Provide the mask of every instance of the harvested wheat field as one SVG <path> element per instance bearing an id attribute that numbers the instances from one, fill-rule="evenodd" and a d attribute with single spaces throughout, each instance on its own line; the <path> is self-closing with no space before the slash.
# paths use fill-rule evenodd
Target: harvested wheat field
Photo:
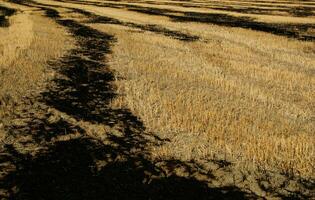
<path id="1" fill-rule="evenodd" d="M 315 0 L 100 0 L 0 0 L 0 199 L 33 200 L 171 199 L 315 199 Z"/>

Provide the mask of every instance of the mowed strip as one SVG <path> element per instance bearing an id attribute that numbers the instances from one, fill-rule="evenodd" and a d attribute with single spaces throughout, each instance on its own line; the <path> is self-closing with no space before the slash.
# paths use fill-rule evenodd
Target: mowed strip
<path id="1" fill-rule="evenodd" d="M 148 21 L 177 30 L 184 30 L 203 39 L 202 41 L 189 44 L 184 44 L 167 38 L 145 33 L 135 33 L 129 28 L 121 28 L 111 25 L 95 25 L 91 24 L 92 27 L 98 27 L 103 31 L 119 35 L 118 44 L 114 52 L 111 66 L 127 80 L 116 82 L 122 93 L 126 93 L 126 98 L 117 100 L 115 104 L 130 108 L 145 121 L 146 125 L 151 131 L 158 132 L 161 136 L 173 138 L 170 146 L 164 146 L 153 152 L 158 157 L 179 157 L 183 159 L 200 158 L 211 158 L 223 155 L 233 160 L 238 160 L 243 163 L 256 163 L 265 168 L 309 176 L 313 174 L 312 164 L 314 160 L 314 139 L 312 133 L 314 129 L 314 65 L 314 43 L 297 41 L 262 33 L 241 29 L 235 29 L 191 23 L 179 23 L 171 22 L 162 16 L 154 16 L 111 8 L 50 1 L 39 1 L 44 3 L 85 10 L 101 16 L 109 16 L 122 21 L 135 22 L 139 23 Z"/>
<path id="2" fill-rule="evenodd" d="M 294 171 L 306 174 L 311 174 L 312 170 L 311 166 L 313 149 L 313 142 L 311 134 L 314 129 L 313 116 L 314 112 L 312 99 L 314 99 L 313 89 L 314 81 L 313 73 L 314 69 L 313 50 L 313 44 L 289 40 L 285 38 L 275 37 L 271 35 L 238 29 L 231 32 L 228 28 L 214 27 L 186 24 L 177 25 L 160 16 L 151 16 L 118 9 L 89 6 L 82 6 L 89 12 L 104 16 L 108 15 L 123 20 L 146 21 L 151 20 L 174 27 L 185 28 L 192 33 L 196 33 L 207 39 L 207 43 L 199 42 L 188 45 L 178 44 L 173 40 L 157 37 L 159 42 L 142 47 L 145 52 L 137 50 L 128 51 L 124 57 L 132 61 L 131 71 L 138 69 L 133 66 L 136 57 L 143 59 L 137 66 L 142 74 L 148 74 L 147 69 L 153 74 L 155 86 L 150 85 L 149 82 L 137 83 L 131 91 L 128 107 L 132 107 L 136 113 L 140 113 L 139 108 L 144 109 L 140 115 L 146 122 L 148 126 L 164 135 L 170 135 L 169 131 L 191 134 L 205 134 L 209 142 L 207 147 L 197 151 L 202 156 L 208 155 L 212 156 L 227 152 L 233 159 L 250 160 L 261 163 L 267 167 L 275 167 L 287 171 Z M 80 5 L 50 1 L 39 1 L 48 4 L 80 9 Z M 142 95 L 134 93 L 149 90 L 154 91 L 151 96 L 159 97 L 150 101 L 144 97 L 133 99 Z M 128 66 L 128 61 L 119 61 L 118 57 L 117 66 Z M 291 160 L 298 155 L 303 159 L 295 161 L 292 165 Z M 297 137 L 303 138 L 301 143 L 292 143 Z M 148 38 L 155 37 L 145 34 L 138 33 L 140 38 L 144 36 Z M 266 151 L 264 144 L 270 144 L 270 152 Z M 187 106 L 191 107 L 191 112 L 184 112 Z M 148 88 L 139 89 L 142 83 Z M 158 118 L 154 117 L 157 112 L 162 114 Z M 283 153 L 283 148 L 287 149 L 288 155 Z M 145 81 L 150 76 L 146 76 L 140 79 Z M 118 71 L 124 73 L 129 70 L 123 69 Z M 127 73 L 123 77 L 130 77 Z M 170 94 L 177 94 L 176 98 Z M 214 151 L 211 147 L 217 146 Z M 159 67 L 162 71 L 159 75 Z M 217 138 L 211 142 L 211 138 Z M 284 141 L 280 145 L 278 141 Z M 157 87 L 155 91 L 151 88 Z M 154 110 L 155 105 L 158 111 Z M 157 96 L 153 94 L 162 94 Z"/>
<path id="3" fill-rule="evenodd" d="M 224 163 L 235 163 L 239 168 L 236 174 L 244 169 L 252 169 L 253 165 L 263 171 L 267 169 L 286 174 L 312 179 L 314 158 L 314 105 L 314 59 L 313 43 L 294 40 L 244 29 L 234 29 L 203 24 L 170 22 L 167 17 L 155 16 L 117 9 L 46 1 L 41 4 L 52 4 L 63 12 L 59 13 L 53 9 L 46 9 L 48 15 L 53 18 L 76 18 L 76 20 L 57 20 L 62 25 L 68 28 L 76 35 L 80 46 L 54 64 L 60 67 L 60 77 L 54 80 L 55 84 L 45 95 L 45 103 L 63 114 L 61 122 L 65 121 L 64 112 L 67 116 L 67 123 L 45 125 L 46 121 L 51 121 L 42 116 L 33 125 L 40 128 L 43 123 L 45 130 L 33 128 L 27 124 L 16 130 L 23 132 L 28 129 L 37 139 L 55 137 L 54 133 L 64 133 L 60 138 L 72 139 L 64 129 L 70 130 L 76 137 L 86 130 L 68 123 L 88 124 L 88 131 L 101 137 L 105 134 L 101 124 L 114 126 L 120 124 L 128 131 L 140 133 L 143 129 L 138 130 L 133 125 L 135 117 L 126 111 L 130 108 L 136 116 L 140 116 L 148 130 L 171 142 L 162 145 L 151 147 L 151 156 L 158 161 L 172 160 L 189 161 L 205 161 L 211 166 L 213 160 L 218 160 Z M 184 30 L 191 34 L 197 35 L 203 39 L 188 43 L 164 35 L 135 31 L 134 27 L 121 25 L 123 20 L 133 23 L 142 20 L 144 24 L 151 20 L 169 27 L 173 30 Z M 123 152 L 133 152 L 135 147 L 141 146 L 141 140 L 131 134 L 131 139 L 126 135 L 118 137 L 126 146 L 115 145 L 115 151 L 110 150 L 114 155 L 120 147 Z M 113 39 L 106 34 L 114 35 L 117 41 L 107 63 L 112 69 L 103 71 L 103 61 L 108 59 L 104 54 L 111 52 L 107 42 Z M 225 173 L 222 182 L 227 185 L 235 184 L 234 173 Z M 115 80 L 120 95 L 118 99 L 112 99 L 116 94 L 107 82 Z M 223 176 L 221 171 L 216 169 L 212 172 L 218 177 Z M 37 24 L 49 23 L 46 19 L 42 21 L 32 21 Z M 293 191 L 300 194 L 300 186 L 296 186 Z M 48 25 L 57 30 L 56 24 L 52 23 Z M 102 16 L 104 21 L 92 21 Z M 241 177 L 236 184 L 244 184 Z M 116 79 L 112 76 L 111 71 L 115 71 Z M 257 186 L 258 182 L 254 180 L 251 184 Z M 135 156 L 142 159 L 141 152 Z M 120 23 L 109 23 L 116 19 Z M 49 134 L 45 137 L 41 136 L 43 132 Z M 37 189 L 29 184 L 33 192 Z M 80 18 L 90 15 L 91 19 Z M 109 14 L 116 18 L 106 18 Z M 54 34 L 51 30 L 46 34 Z"/>
<path id="4" fill-rule="evenodd" d="M 57 58 L 63 55 L 65 51 L 71 47 L 70 40 L 66 38 L 67 32 L 59 28 L 53 21 L 42 16 L 40 12 L 35 16 L 29 13 L 32 9 L 12 4 L 10 6 L 14 7 L 18 10 L 16 15 L 10 17 L 10 26 L 6 28 L 0 28 L 0 51 L 1 55 L 0 64 L 0 123 L 1 139 L 4 139 L 5 136 L 3 128 L 10 125 L 15 122 L 12 118 L 14 114 L 18 114 L 23 108 L 23 101 L 34 97 L 44 90 L 48 80 L 55 75 L 45 66 L 49 60 Z"/>
<path id="5" fill-rule="evenodd" d="M 159 159 L 166 157 L 173 157 L 188 160 L 192 159 L 227 158 L 244 164 L 249 163 L 255 163 L 264 168 L 279 170 L 285 172 L 293 171 L 306 176 L 311 176 L 314 150 L 314 139 L 312 134 L 314 130 L 312 102 L 314 98 L 313 89 L 314 79 L 309 72 L 291 72 L 285 68 L 285 64 L 266 60 L 263 56 L 253 53 L 245 47 L 241 47 L 234 43 L 216 41 L 206 44 L 199 42 L 184 45 L 178 42 L 151 35 L 145 35 L 128 31 L 115 26 L 93 25 L 101 30 L 117 35 L 119 43 L 114 48 L 111 65 L 124 79 L 117 82 L 121 93 L 127 94 L 112 103 L 117 106 L 125 106 L 131 109 L 144 120 L 146 127 L 163 137 L 172 139 L 170 144 L 154 150 L 153 154 Z M 236 53 L 239 58 L 232 59 Z M 289 46 L 294 47 L 294 42 Z"/>
<path id="6" fill-rule="evenodd" d="M 70 3 L 84 6 L 88 5 L 109 10 L 106 14 L 116 12 L 127 12 L 124 10 L 133 11 L 124 16 L 134 20 L 136 19 L 130 17 L 136 15 L 132 12 L 137 12 L 142 14 L 167 17 L 171 21 L 178 23 L 179 22 L 193 22 L 218 25 L 228 27 L 242 28 L 251 30 L 260 31 L 293 38 L 301 40 L 309 40 L 311 41 L 315 39 L 314 30 L 315 29 L 314 22 L 315 18 L 305 17 L 301 17 L 273 16 L 235 13 L 226 11 L 207 11 L 200 9 L 189 9 L 181 7 L 164 7 L 153 5 L 124 3 L 102 2 L 89 2 L 85 1 L 81 2 L 68 0 L 69 1 L 59 0 L 57 1 L 61 3 Z M 142 17 L 144 18 L 137 19 L 143 21 L 148 17 Z M 113 8 L 110 10 L 107 8 Z M 121 14 L 120 17 L 124 17 Z"/>
<path id="7" fill-rule="evenodd" d="M 274 23 L 313 23 L 315 19 L 315 16 L 309 16 L 307 17 L 290 15 L 292 16 L 278 16 L 261 14 L 253 13 L 239 12 L 231 10 L 225 9 L 227 10 L 221 9 L 211 9 L 207 8 L 207 3 L 204 4 L 204 7 L 184 7 L 181 5 L 160 5 L 157 3 L 137 2 L 119 1 L 121 2 L 111 1 L 88 0 L 76 2 L 79 3 L 86 2 L 93 3 L 97 3 L 105 5 L 109 7 L 111 6 L 115 6 L 118 8 L 125 7 L 129 5 L 130 8 L 135 7 L 149 8 L 182 12 L 193 12 L 207 14 L 215 13 L 228 14 L 235 16 L 248 17 L 252 17 L 256 19 L 256 21 Z M 310 7 L 315 8 L 315 5 Z M 238 4 L 242 4 L 239 1 Z M 225 5 L 223 1 L 222 4 Z"/>
<path id="8" fill-rule="evenodd" d="M 152 21 L 148 20 L 142 21 L 126 19 L 119 17 L 116 15 L 106 13 L 103 9 L 101 12 L 92 8 L 86 8 L 82 9 L 80 5 L 70 4 L 65 3 L 61 4 L 61 6 L 54 2 L 50 1 L 41 1 L 37 3 L 40 6 L 53 6 L 61 8 L 73 10 L 73 13 L 82 14 L 85 19 L 89 19 L 84 23 L 92 23 L 115 24 L 130 27 L 138 30 L 151 32 L 157 34 L 159 34 L 179 40 L 189 42 L 196 41 L 200 39 L 198 36 L 189 34 L 184 30 L 180 30 L 164 26 L 164 24 L 159 21 Z M 114 13 L 117 13 L 118 10 L 113 9 Z"/>

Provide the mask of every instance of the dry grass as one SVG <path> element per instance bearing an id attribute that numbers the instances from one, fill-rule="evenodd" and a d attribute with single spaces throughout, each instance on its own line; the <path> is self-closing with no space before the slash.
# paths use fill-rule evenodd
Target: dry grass
<path id="1" fill-rule="evenodd" d="M 57 27 L 53 21 L 40 16 L 33 16 L 23 9 L 23 7 L 17 7 L 21 9 L 18 14 L 10 18 L 11 25 L 7 28 L 0 28 L 0 52 L 1 56 L 0 65 L 0 125 L 1 125 L 0 129 L 8 123 L 10 113 L 18 111 L 15 109 L 15 105 L 20 103 L 26 96 L 35 96 L 43 90 L 45 83 L 45 81 L 53 76 L 52 72 L 45 67 L 46 62 L 61 56 L 70 47 L 65 38 L 66 33 L 64 30 L 56 28 Z M 2 133 L 0 137 L 4 136 Z"/>
<path id="2" fill-rule="evenodd" d="M 114 47 L 110 65 L 117 73 L 116 85 L 121 96 L 113 101 L 112 105 L 118 107 L 128 107 L 143 120 L 147 129 L 171 140 L 168 144 L 151 150 L 155 159 L 175 158 L 183 160 L 216 159 L 229 160 L 243 167 L 255 164 L 263 169 L 270 169 L 301 176 L 314 178 L 315 148 L 314 136 L 315 94 L 315 59 L 314 42 L 305 42 L 246 29 L 222 27 L 207 24 L 175 22 L 164 16 L 149 15 L 124 9 L 77 4 L 73 2 L 65 3 L 47 0 L 39 0 L 43 3 L 83 9 L 99 15 L 112 17 L 124 21 L 142 24 L 148 23 L 162 25 L 167 28 L 199 36 L 202 40 L 191 43 L 185 43 L 149 32 L 143 32 L 117 25 L 88 24 L 94 28 L 115 35 L 118 41 Z M 253 14 L 204 8 L 185 7 L 169 4 L 172 1 L 162 1 L 167 4 L 138 1 L 124 4 L 173 10 L 183 12 L 216 13 L 252 17 L 256 21 L 271 23 L 300 23 L 307 24 L 315 22 L 314 16 L 300 17 L 272 12 L 271 14 Z M 267 1 L 261 4 L 249 1 L 252 7 L 267 7 L 273 4 Z M 287 6 L 286 2 L 279 2 L 275 6 L 295 7 L 294 3 Z M 208 5 L 211 3 L 202 1 L 200 5 Z M 115 3 L 112 1 L 102 1 L 102 3 Z M 118 5 L 125 2 L 117 2 Z"/>
<path id="3" fill-rule="evenodd" d="M 183 21 L 187 20 L 192 22 L 198 20 L 203 23 L 224 25 L 235 27 L 246 27 L 247 29 L 251 29 L 275 33 L 282 35 L 290 35 L 296 37 L 310 37 L 314 38 L 315 25 L 315 15 L 311 14 L 310 16 L 282 15 L 278 15 L 274 13 L 268 14 L 251 14 L 244 11 L 235 12 L 227 10 L 208 9 L 200 8 L 195 8 L 170 5 L 157 5 L 154 3 L 151 4 L 118 2 L 106 1 L 75 1 L 71 0 L 59 2 L 60 1 L 41 0 L 38 2 L 56 6 L 63 6 L 71 8 L 82 9 L 100 15 L 118 19 L 125 22 L 130 22 L 142 24 L 154 24 L 163 26 L 167 28 L 176 29 L 179 27 L 184 27 L 177 21 Z M 184 30 L 190 29 L 191 33 L 204 31 L 200 26 L 196 26 L 198 23 L 192 23 L 191 26 L 185 26 Z M 152 15 L 143 12 L 150 12 L 154 11 Z M 193 17 L 189 18 L 190 13 Z M 115 8 L 118 6 L 122 8 Z"/>
<path id="4" fill-rule="evenodd" d="M 315 139 L 313 134 L 315 130 L 314 119 L 315 108 L 314 43 L 299 41 L 266 33 L 237 28 L 221 27 L 196 23 L 180 23 L 169 20 L 166 16 L 149 15 L 121 9 L 78 4 L 41 0 L 41 2 L 53 5 L 60 5 L 72 8 L 80 8 L 99 15 L 112 17 L 124 21 L 142 24 L 147 23 L 161 25 L 167 28 L 199 36 L 202 40 L 192 43 L 183 43 L 169 38 L 116 25 L 92 25 L 92 27 L 117 36 L 118 42 L 113 49 L 110 65 L 122 79 L 118 78 L 116 83 L 122 96 L 111 103 L 115 106 L 129 108 L 142 119 L 149 130 L 171 140 L 168 144 L 152 150 L 152 154 L 156 159 L 177 158 L 182 160 L 217 159 L 227 159 L 243 167 L 255 165 L 263 169 L 269 169 L 306 177 L 314 177 L 314 167 Z M 206 11 L 202 8 L 185 8 L 178 5 L 157 5 L 146 2 L 128 3 L 122 2 L 126 4 L 183 11 L 219 13 L 228 13 L 237 16 L 251 16 L 260 21 L 276 23 L 311 23 L 315 17 L 276 16 L 238 13 L 225 11 Z"/>
<path id="5" fill-rule="evenodd" d="M 161 9 L 169 9 L 173 11 L 191 12 L 204 13 L 212 13 L 229 14 L 233 16 L 251 17 L 256 19 L 256 21 L 266 22 L 273 23 L 304 23 L 309 24 L 315 22 L 315 13 L 313 13 L 313 16 L 306 17 L 302 17 L 292 16 L 291 14 L 281 15 L 278 13 L 263 14 L 255 13 L 246 13 L 242 12 L 230 11 L 227 8 L 231 7 L 234 8 L 238 8 L 234 6 L 239 6 L 240 2 L 234 3 L 237 5 L 230 5 L 230 1 L 224 2 L 220 2 L 221 5 L 225 5 L 219 11 L 217 6 L 209 6 L 217 3 L 214 1 L 207 1 L 199 7 L 195 7 L 196 4 L 191 4 L 192 6 L 183 7 L 182 2 L 178 4 L 170 2 L 163 3 L 155 2 L 154 3 L 137 1 L 131 3 L 122 1 L 123 2 L 108 1 L 88 0 L 85 2 L 92 2 L 111 3 L 115 5 L 121 5 L 119 4 L 130 5 L 135 5 L 137 6 Z M 293 5 L 287 5 L 279 4 L 280 8 L 286 5 L 288 9 L 300 6 L 304 6 L 303 4 Z M 315 8 L 315 5 L 309 5 L 311 6 L 306 5 L 306 7 L 313 9 Z M 251 1 L 249 5 L 255 5 L 255 1 Z M 267 3 L 267 5 L 275 6 L 272 3 Z M 262 4 L 259 4 L 259 8 L 261 9 Z M 274 9 L 279 9 L 279 7 L 274 7 Z M 257 6 L 252 8 L 257 9 Z M 253 7 L 248 7 L 251 8 Z"/>
<path id="6" fill-rule="evenodd" d="M 313 175 L 314 151 L 314 88 L 315 80 L 313 76 L 314 65 L 313 54 L 303 53 L 303 49 L 312 48 L 312 43 L 302 43 L 272 36 L 256 40 L 265 34 L 247 34 L 245 43 L 243 30 L 227 32 L 218 28 L 216 33 L 217 39 L 210 39 L 208 43 L 198 42 L 188 44 L 150 34 L 145 35 L 114 26 L 97 25 L 98 29 L 117 35 L 119 43 L 114 47 L 111 66 L 124 79 L 116 81 L 120 92 L 125 95 L 113 102 L 115 106 L 126 106 L 143 119 L 147 128 L 165 138 L 171 138 L 171 143 L 153 150 L 152 153 L 158 160 L 167 157 L 179 158 L 184 160 L 199 159 L 227 159 L 242 165 L 255 163 L 265 169 L 277 169 L 283 172 L 309 176 Z"/>
<path id="7" fill-rule="evenodd" d="M 274 3 L 269 0 L 256 1 L 244 0 L 205 1 L 201 0 L 182 1 L 164 0 L 160 1 L 142 0 L 124 1 L 76 0 L 23 0 L 24 6 L 10 2 L 1 2 L 0 6 L 11 7 L 19 11 L 10 17 L 10 27 L 0 27 L 0 155 L 5 155 L 2 160 L 0 196 L 11 198 L 62 196 L 97 198 L 114 196 L 122 191 L 125 197 L 140 196 L 163 198 L 164 193 L 186 196 L 185 189 L 194 195 L 200 192 L 207 198 L 214 198 L 218 195 L 230 198 L 280 198 L 305 198 L 314 196 L 315 130 L 315 52 L 314 17 L 308 9 L 314 7 L 311 1 L 303 2 L 280 0 Z"/>

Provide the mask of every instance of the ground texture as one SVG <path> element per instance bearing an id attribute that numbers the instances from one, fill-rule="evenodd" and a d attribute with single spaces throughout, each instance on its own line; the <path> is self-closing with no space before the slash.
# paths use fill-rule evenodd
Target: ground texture
<path id="1" fill-rule="evenodd" d="M 68 0 L 12 0 L 0 2 L 0 199 L 70 199 L 269 199 L 310 199 L 315 197 L 314 165 L 315 141 L 314 135 L 315 93 L 315 1 L 235 1 L 231 0 L 219 1 L 111 1 L 89 0 L 80 1 Z"/>

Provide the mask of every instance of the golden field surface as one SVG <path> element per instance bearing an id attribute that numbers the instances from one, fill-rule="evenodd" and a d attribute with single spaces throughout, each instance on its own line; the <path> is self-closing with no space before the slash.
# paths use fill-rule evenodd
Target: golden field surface
<path id="1" fill-rule="evenodd" d="M 194 199 L 197 195 L 202 199 L 274 199 L 291 198 L 304 199 L 315 198 L 315 1 L 279 0 L 125 0 L 116 1 L 95 0 L 0 0 L 0 197 L 4 199 Z"/>

